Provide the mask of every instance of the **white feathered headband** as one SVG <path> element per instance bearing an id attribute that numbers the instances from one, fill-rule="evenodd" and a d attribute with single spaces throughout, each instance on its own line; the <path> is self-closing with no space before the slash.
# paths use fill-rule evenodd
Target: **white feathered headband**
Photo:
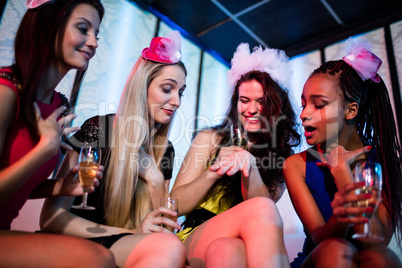
<path id="1" fill-rule="evenodd" d="M 251 71 L 259 71 L 268 73 L 274 81 L 276 81 L 282 88 L 287 88 L 291 73 L 287 67 L 288 58 L 283 50 L 266 48 L 264 49 L 260 46 L 254 48 L 251 54 L 248 43 L 241 43 L 237 48 L 231 61 L 232 66 L 228 73 L 228 80 L 231 91 L 233 90 L 238 80 L 245 74 Z"/>

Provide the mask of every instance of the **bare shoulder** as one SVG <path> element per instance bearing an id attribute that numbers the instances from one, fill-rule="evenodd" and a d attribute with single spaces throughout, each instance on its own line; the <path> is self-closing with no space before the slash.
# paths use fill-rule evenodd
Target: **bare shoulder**
<path id="1" fill-rule="evenodd" d="M 287 158 L 284 163 L 283 167 L 283 171 L 286 182 L 290 181 L 288 180 L 293 180 L 293 178 L 304 178 L 305 176 L 306 160 L 306 151 L 303 151 L 303 152 L 293 155 Z"/>
<path id="2" fill-rule="evenodd" d="M 12 120 L 14 120 L 17 110 L 17 96 L 15 92 L 10 88 L 7 86 L 0 84 L 0 120 L 2 125 L 0 126 L 3 128 L 5 127 L 4 123 L 11 123 Z"/>
<path id="3" fill-rule="evenodd" d="M 2 151 L 7 131 L 11 125 L 16 116 L 17 112 L 17 96 L 15 92 L 10 88 L 4 85 L 0 85 L 0 154 Z"/>
<path id="4" fill-rule="evenodd" d="M 0 102 L 2 103 L 11 102 L 13 105 L 17 100 L 17 96 L 13 89 L 5 85 L 1 84 L 0 85 Z"/>
<path id="5" fill-rule="evenodd" d="M 206 145 L 213 146 L 218 143 L 219 137 L 217 134 L 217 132 L 213 130 L 203 130 L 197 134 L 192 143 L 198 145 Z"/>

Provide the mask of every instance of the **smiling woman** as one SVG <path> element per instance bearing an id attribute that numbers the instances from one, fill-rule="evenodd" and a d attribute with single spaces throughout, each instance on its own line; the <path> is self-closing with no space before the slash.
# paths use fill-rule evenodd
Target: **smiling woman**
<path id="1" fill-rule="evenodd" d="M 102 149 L 102 163 L 105 167 L 105 178 L 101 180 L 99 189 L 88 196 L 88 204 L 97 208 L 93 211 L 85 210 L 67 210 L 72 204 L 67 198 L 50 199 L 46 200 L 41 218 L 42 231 L 61 233 L 90 239 L 107 247 L 114 254 L 118 267 L 183 267 L 185 262 L 185 250 L 180 240 L 162 225 L 175 229 L 181 228 L 171 217 L 178 217 L 176 212 L 160 206 L 160 199 L 168 194 L 168 187 L 172 174 L 174 152 L 172 144 L 168 141 L 167 137 L 174 114 L 181 103 L 181 98 L 186 86 L 187 71 L 181 60 L 181 38 L 179 32 L 174 32 L 168 37 L 159 37 L 152 39 L 150 47 L 145 49 L 135 64 L 126 82 L 117 113 L 104 116 L 96 116 L 87 120 L 78 132 L 67 141 L 74 149 L 67 152 L 61 168 L 61 175 L 77 164 L 80 148 L 86 145 L 95 145 Z"/>
<path id="2" fill-rule="evenodd" d="M 300 144 L 300 136 L 296 131 L 295 115 L 293 111 L 286 91 L 277 82 L 285 80 L 283 67 L 286 62 L 283 52 L 275 50 L 258 48 L 250 55 L 248 44 L 241 44 L 234 55 L 229 76 L 233 91 L 229 109 L 226 118 L 222 124 L 210 130 L 205 130 L 197 134 L 185 158 L 174 185 L 171 194 L 179 200 L 179 215 L 186 215 L 183 230 L 177 235 L 182 239 L 188 250 L 188 257 L 191 267 L 284 267 L 289 266 L 283 239 L 283 225 L 275 204 L 282 196 L 284 189 L 284 180 L 282 176 L 282 165 L 286 157 L 292 154 L 292 147 Z M 244 149 L 231 144 L 229 129 L 233 123 L 240 122 L 247 131 L 248 148 Z M 245 225 L 240 219 L 250 219 Z"/>
<path id="3" fill-rule="evenodd" d="M 92 242 L 80 239 L 57 235 L 28 233 L 9 231 L 11 222 L 16 218 L 21 208 L 29 197 L 45 197 L 57 195 L 77 195 L 82 193 L 72 181 L 75 174 L 71 171 L 70 176 L 54 180 L 46 180 L 56 165 L 60 146 L 71 148 L 60 141 L 61 136 L 77 129 L 71 128 L 64 128 L 74 116 L 68 114 L 68 100 L 54 89 L 70 69 L 85 71 L 90 60 L 77 52 L 77 47 L 94 54 L 97 46 L 95 36 L 104 13 L 103 6 L 97 0 L 73 0 L 68 1 L 29 1 L 32 8 L 27 10 L 18 29 L 15 39 L 15 61 L 11 66 L 0 69 L 0 227 L 0 253 L 1 265 L 6 267 L 55 266 L 87 267 L 89 266 L 114 267 L 113 257 L 108 251 Z M 78 18 L 88 26 L 88 31 L 83 33 L 76 28 Z M 71 53 L 75 54 L 73 61 L 65 65 L 64 53 L 69 57 Z"/>
<path id="4" fill-rule="evenodd" d="M 72 13 L 71 18 L 67 23 L 64 33 L 61 51 L 56 49 L 56 55 L 59 60 L 56 68 L 62 73 L 66 74 L 72 67 L 82 71 L 87 69 L 89 61 L 95 54 L 95 51 L 98 46 L 97 40 L 98 40 L 97 36 L 99 32 L 100 19 L 95 9 L 88 9 L 85 5 L 81 5 L 76 8 L 75 13 Z M 58 46 L 56 42 L 56 47 Z"/>
<path id="5" fill-rule="evenodd" d="M 239 112 L 239 117 L 242 124 L 245 127 L 246 131 L 253 132 L 257 131 L 262 129 L 262 118 L 261 118 L 263 95 L 264 95 L 263 88 L 261 84 L 255 80 L 250 80 L 252 81 L 247 81 L 241 84 L 239 88 L 239 99 L 238 103 L 237 108 Z"/>

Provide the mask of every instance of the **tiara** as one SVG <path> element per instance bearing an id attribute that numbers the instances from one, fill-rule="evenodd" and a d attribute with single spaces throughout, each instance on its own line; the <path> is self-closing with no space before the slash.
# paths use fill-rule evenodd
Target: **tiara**
<path id="1" fill-rule="evenodd" d="M 356 42 L 350 37 L 345 43 L 347 55 L 343 57 L 343 60 L 356 71 L 363 81 L 370 79 L 378 84 L 380 82 L 380 78 L 377 73 L 382 64 L 382 60 L 370 51 L 371 45 L 368 41 L 364 40 L 356 41 Z"/>
<path id="2" fill-rule="evenodd" d="M 284 51 L 276 49 L 266 48 L 265 49 L 260 46 L 254 48 L 250 55 L 249 43 L 241 43 L 237 48 L 231 61 L 232 66 L 228 73 L 228 80 L 230 88 L 233 89 L 240 78 L 247 73 L 254 70 L 268 73 L 274 81 L 275 81 L 282 87 L 287 88 L 291 73 L 287 67 L 288 58 Z"/>
<path id="3" fill-rule="evenodd" d="M 181 37 L 179 31 L 173 31 L 166 37 L 154 37 L 151 41 L 150 46 L 142 50 L 142 56 L 146 59 L 156 62 L 165 63 L 169 63 L 173 64 L 181 61 L 182 56 L 181 49 Z"/>
<path id="4" fill-rule="evenodd" d="M 33 9 L 45 3 L 53 1 L 54 0 L 27 0 L 26 3 L 26 7 L 29 9 Z"/>

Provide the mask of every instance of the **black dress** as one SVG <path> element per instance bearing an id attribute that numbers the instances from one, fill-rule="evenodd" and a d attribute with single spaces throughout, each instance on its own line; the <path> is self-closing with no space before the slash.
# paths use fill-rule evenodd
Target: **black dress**
<path id="1" fill-rule="evenodd" d="M 87 210 L 71 209 L 71 212 L 81 217 L 100 224 L 106 224 L 105 217 L 105 213 L 103 201 L 104 199 L 104 190 L 105 182 L 107 179 L 106 174 L 108 165 L 109 153 L 109 140 L 111 136 L 113 128 L 113 121 L 116 114 L 110 114 L 103 116 L 95 116 L 85 121 L 80 130 L 68 139 L 66 141 L 75 151 L 80 152 L 81 147 L 90 145 L 99 147 L 101 150 L 101 164 L 105 167 L 104 176 L 100 183 L 99 187 L 96 187 L 94 192 L 88 195 L 88 205 L 96 207 L 96 210 Z M 162 159 L 160 167 L 164 176 L 165 180 L 170 180 L 172 176 L 174 153 L 174 148 L 169 140 L 166 151 Z M 75 198 L 74 205 L 79 205 L 81 201 L 81 198 Z M 96 239 L 90 239 L 109 247 L 102 242 L 96 241 L 100 239 L 94 238 Z"/>

